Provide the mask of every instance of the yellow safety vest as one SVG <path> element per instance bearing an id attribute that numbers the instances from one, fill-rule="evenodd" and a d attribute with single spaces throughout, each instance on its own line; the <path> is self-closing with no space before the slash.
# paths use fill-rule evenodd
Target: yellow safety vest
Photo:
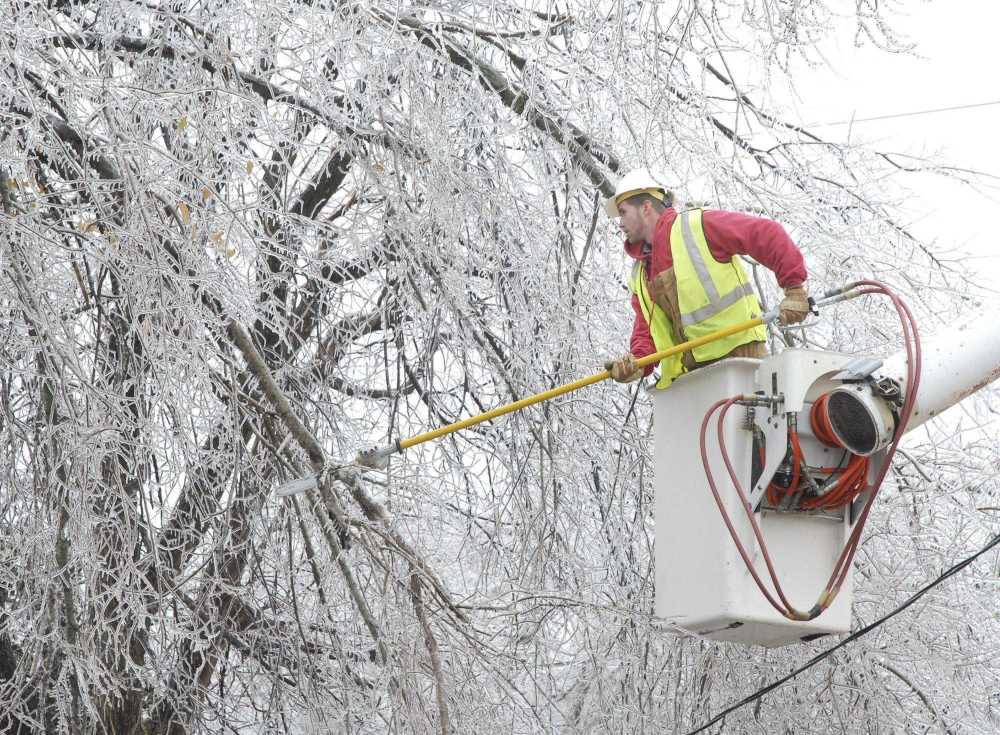
<path id="1" fill-rule="evenodd" d="M 670 244 L 682 323 L 677 330 L 684 339 L 691 340 L 714 333 L 728 326 L 760 316 L 762 309 L 740 260 L 734 256 L 729 263 L 719 263 L 711 253 L 703 229 L 701 208 L 680 212 L 671 228 Z M 637 296 L 657 352 L 675 346 L 669 318 L 664 311 L 652 300 L 647 287 L 644 262 L 638 261 L 633 268 L 630 289 Z M 700 363 L 721 358 L 740 345 L 750 342 L 767 340 L 766 328 L 762 325 L 693 349 L 694 359 Z M 685 371 L 680 353 L 661 360 L 657 389 L 664 389 Z"/>

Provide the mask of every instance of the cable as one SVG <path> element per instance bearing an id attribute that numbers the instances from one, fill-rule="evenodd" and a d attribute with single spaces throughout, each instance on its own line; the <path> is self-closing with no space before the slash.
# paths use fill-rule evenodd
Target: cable
<path id="1" fill-rule="evenodd" d="M 911 606 L 932 589 L 956 574 L 992 549 L 1000 544 L 1000 534 L 986 544 L 982 549 L 953 566 L 933 581 L 926 585 L 895 609 L 877 620 L 853 633 L 839 643 L 814 657 L 790 673 L 725 709 L 706 723 L 685 735 L 695 735 L 702 732 L 735 711 L 763 697 L 827 658 L 840 649 L 864 636 Z"/>
<path id="2" fill-rule="evenodd" d="M 982 102 L 939 108 L 928 109 L 870 117 L 823 123 L 814 123 L 805 127 L 819 127 L 845 125 L 864 122 L 877 121 L 930 114 L 991 106 L 1000 105 L 1000 100 Z"/>

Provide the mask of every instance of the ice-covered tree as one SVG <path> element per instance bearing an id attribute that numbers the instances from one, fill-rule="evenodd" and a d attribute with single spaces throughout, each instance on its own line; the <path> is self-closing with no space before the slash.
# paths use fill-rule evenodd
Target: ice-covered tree
<path id="1" fill-rule="evenodd" d="M 362 473 L 347 463 L 357 450 L 422 431 L 593 372 L 625 343 L 630 317 L 619 237 L 599 208 L 619 172 L 638 164 L 662 169 L 680 196 L 780 219 L 804 247 L 814 288 L 867 274 L 894 281 L 924 315 L 953 313 L 961 280 L 894 217 L 894 186 L 921 164 L 889 152 L 831 143 L 783 117 L 771 100 L 794 59 L 811 58 L 830 27 L 848 23 L 861 41 L 900 51 L 884 4 L 861 0 L 844 16 L 820 1 L 506 2 L 8 0 L 0 22 L 0 351 L 0 521 L 0 723 L 10 732 L 685 732 L 800 659 L 800 650 L 768 652 L 706 642 L 658 627 L 652 616 L 650 415 L 644 395 L 604 384 L 408 452 L 384 473 Z M 904 624 L 885 629 L 726 720 L 732 731 L 989 731 L 989 683 L 997 678 L 996 580 L 980 571 L 942 590 Z M 984 539 L 997 499 L 987 401 L 976 433 L 914 445 L 887 492 L 859 558 L 858 619 L 873 618 Z M 875 347 L 897 334 L 887 310 L 848 305 L 809 336 L 821 346 Z M 319 489 L 289 501 L 273 497 L 276 484 L 316 472 Z M 757 275 L 766 297 L 776 292 L 765 271 Z"/>

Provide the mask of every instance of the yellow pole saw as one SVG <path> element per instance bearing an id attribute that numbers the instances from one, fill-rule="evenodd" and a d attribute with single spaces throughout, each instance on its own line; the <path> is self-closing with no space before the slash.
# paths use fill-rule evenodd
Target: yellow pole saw
<path id="1" fill-rule="evenodd" d="M 610 371 L 606 369 L 595 374 L 502 406 L 472 417 L 468 418 L 407 438 L 399 439 L 388 445 L 360 452 L 350 466 L 378 470 L 387 468 L 390 457 L 409 448 L 522 409 L 580 389 L 612 377 Z M 762 316 L 739 323 L 705 336 L 685 342 L 636 360 L 636 365 L 641 368 L 656 363 L 669 356 L 688 351 L 712 342 L 775 320 L 779 314 L 776 308 Z M 316 486 L 316 478 L 311 476 L 280 485 L 275 493 L 279 496 L 294 495 Z"/>

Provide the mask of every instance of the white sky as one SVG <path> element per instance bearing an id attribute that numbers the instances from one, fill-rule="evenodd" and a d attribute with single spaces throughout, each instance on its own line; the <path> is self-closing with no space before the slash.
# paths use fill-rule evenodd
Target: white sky
<path id="1" fill-rule="evenodd" d="M 832 40 L 826 51 L 832 69 L 813 70 L 803 65 L 793 73 L 800 99 L 795 105 L 806 123 L 830 141 L 850 138 L 875 144 L 877 149 L 935 158 L 941 163 L 978 170 L 995 176 L 977 191 L 933 176 L 911 181 L 917 198 L 905 210 L 906 221 L 916 235 L 936 243 L 942 250 L 964 249 L 973 255 L 985 276 L 976 280 L 991 287 L 990 274 L 1000 279 L 1000 250 L 995 229 L 1000 218 L 1000 88 L 997 47 L 1000 43 L 1000 4 L 985 0 L 939 0 L 929 3 L 914 0 L 903 3 L 909 16 L 900 18 L 894 26 L 917 46 L 913 55 L 890 55 L 870 48 L 854 49 L 851 37 Z M 872 121 L 864 119 L 966 105 L 981 106 Z M 817 125 L 854 119 L 854 124 Z"/>

